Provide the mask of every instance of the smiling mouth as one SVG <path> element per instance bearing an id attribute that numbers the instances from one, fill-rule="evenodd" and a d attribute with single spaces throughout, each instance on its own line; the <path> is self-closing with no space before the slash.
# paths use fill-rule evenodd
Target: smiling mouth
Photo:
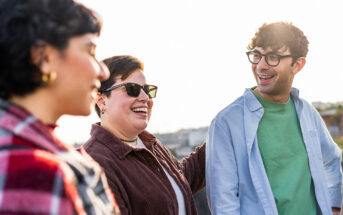
<path id="1" fill-rule="evenodd" d="M 258 77 L 261 79 L 265 80 L 269 79 L 273 77 L 273 75 L 270 75 L 261 73 L 257 75 L 259 76 Z"/>
<path id="2" fill-rule="evenodd" d="M 148 112 L 148 108 L 132 108 L 132 111 L 136 113 L 147 113 Z"/>
<path id="3" fill-rule="evenodd" d="M 92 98 L 95 99 L 97 95 L 98 90 L 96 89 L 98 88 L 92 88 L 91 93 Z"/>

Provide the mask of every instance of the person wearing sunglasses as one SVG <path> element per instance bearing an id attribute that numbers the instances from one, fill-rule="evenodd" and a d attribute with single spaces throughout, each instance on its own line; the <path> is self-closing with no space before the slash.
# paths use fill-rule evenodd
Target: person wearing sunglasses
<path id="1" fill-rule="evenodd" d="M 245 90 L 244 94 L 218 114 L 211 123 L 208 136 L 206 154 L 206 171 L 207 191 L 210 207 L 213 214 L 268 215 L 284 215 L 295 214 L 299 215 L 338 214 L 340 210 L 341 196 L 341 158 L 342 152 L 332 139 L 321 117 L 314 107 L 299 96 L 298 90 L 292 87 L 294 77 L 304 67 L 308 50 L 308 40 L 302 31 L 291 23 L 284 22 L 264 23 L 258 30 L 249 45 L 247 54 L 257 86 Z"/>
<path id="2" fill-rule="evenodd" d="M 94 52 L 102 24 L 99 16 L 94 12 L 81 4 L 71 0 L 0 0 L 0 124 L 0 214 L 17 214 L 96 215 L 106 215 L 119 214 L 118 207 L 109 188 L 104 172 L 98 164 L 83 150 L 79 152 L 71 145 L 61 142 L 54 134 L 57 120 L 64 114 L 85 116 L 90 114 L 96 98 L 97 90 L 100 86 L 100 81 L 107 79 L 109 73 L 107 67 L 95 58 Z"/>
<path id="3" fill-rule="evenodd" d="M 107 81 L 102 81 L 97 100 L 96 109 L 101 121 L 93 125 L 91 131 L 91 137 L 83 146 L 88 153 L 104 168 L 110 187 L 115 195 L 122 215 L 141 215 L 172 214 L 197 214 L 192 194 L 204 187 L 205 183 L 205 145 L 197 148 L 195 152 L 181 162 L 177 161 L 155 136 L 145 130 L 147 126 L 152 112 L 153 100 L 156 97 L 158 86 L 147 84 L 143 69 L 143 65 L 137 58 L 125 55 L 111 57 L 102 61 L 109 67 L 110 77 Z"/>

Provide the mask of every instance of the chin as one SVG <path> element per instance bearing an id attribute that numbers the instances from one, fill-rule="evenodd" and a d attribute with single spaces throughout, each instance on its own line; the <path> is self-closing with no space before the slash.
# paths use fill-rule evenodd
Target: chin
<path id="1" fill-rule="evenodd" d="M 82 113 L 78 115 L 82 116 L 87 116 L 91 114 L 91 113 L 90 109 L 89 111 L 82 112 Z"/>
<path id="2" fill-rule="evenodd" d="M 144 131 L 148 125 L 148 123 L 141 123 L 135 126 L 138 132 L 138 134 Z"/>
<path id="3" fill-rule="evenodd" d="M 259 91 L 262 93 L 267 94 L 271 94 L 273 90 L 274 89 L 269 88 L 271 87 L 266 87 L 262 86 L 264 87 L 258 86 Z"/>

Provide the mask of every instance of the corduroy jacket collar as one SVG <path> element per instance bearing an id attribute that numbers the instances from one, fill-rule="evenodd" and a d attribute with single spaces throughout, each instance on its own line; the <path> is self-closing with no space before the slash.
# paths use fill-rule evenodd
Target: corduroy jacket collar
<path id="1" fill-rule="evenodd" d="M 92 125 L 91 133 L 91 137 L 96 139 L 99 142 L 103 144 L 112 151 L 121 159 L 125 158 L 129 153 L 135 150 L 142 150 L 134 147 L 126 143 L 125 143 L 115 136 L 109 131 L 100 125 L 100 123 L 99 122 Z M 156 145 L 156 141 L 158 141 L 155 136 L 150 133 L 146 131 L 144 131 L 138 135 L 141 140 L 142 140 L 144 144 L 149 150 L 153 152 L 154 150 L 154 146 Z"/>

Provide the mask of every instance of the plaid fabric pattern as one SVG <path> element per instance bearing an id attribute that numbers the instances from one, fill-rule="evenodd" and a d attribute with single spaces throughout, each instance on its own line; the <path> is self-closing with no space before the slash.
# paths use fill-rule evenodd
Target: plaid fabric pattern
<path id="1" fill-rule="evenodd" d="M 98 165 L 86 155 L 82 155 L 74 150 L 71 146 L 64 144 L 56 139 L 52 134 L 52 129 L 43 124 L 33 116 L 23 109 L 4 100 L 0 99 L 0 210 L 0 214 L 61 214 L 65 215 L 72 214 L 116 214 L 113 197 L 108 189 L 106 180 L 103 180 L 105 176 Z"/>

